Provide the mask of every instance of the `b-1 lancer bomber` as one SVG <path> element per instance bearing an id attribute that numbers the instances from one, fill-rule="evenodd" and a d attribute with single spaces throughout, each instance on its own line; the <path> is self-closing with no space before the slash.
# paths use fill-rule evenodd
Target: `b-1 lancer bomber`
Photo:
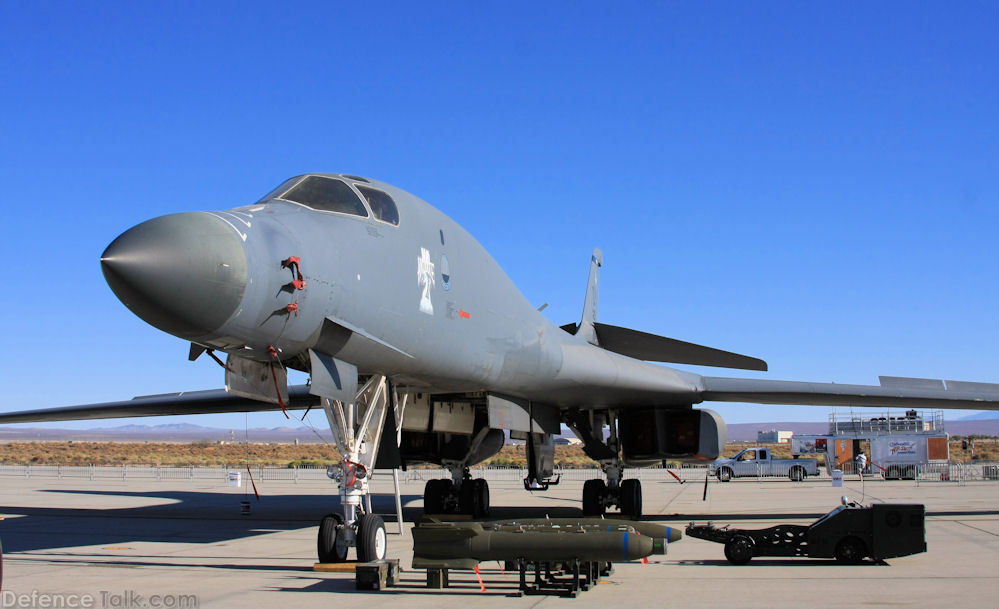
<path id="1" fill-rule="evenodd" d="M 715 459 L 726 442 L 725 422 L 713 411 L 693 407 L 704 402 L 997 409 L 999 385 L 892 378 L 877 386 L 866 386 L 701 376 L 650 362 L 766 371 L 763 360 L 597 321 L 599 249 L 592 254 L 580 322 L 557 327 L 528 302 L 486 250 L 453 220 L 421 199 L 381 181 L 345 174 L 308 174 L 289 179 L 255 203 L 223 211 L 176 213 L 145 221 L 117 236 L 100 258 L 106 280 L 120 300 L 145 322 L 191 343 L 190 358 L 225 352 L 225 389 L 152 396 L 111 403 L 32 410 L 0 415 L 2 423 L 321 408 L 325 412 L 342 460 L 335 472 L 343 509 L 322 519 L 318 543 L 321 561 L 345 560 L 349 546 L 356 546 L 359 560 L 383 558 L 387 548 L 382 519 L 363 510 L 369 475 L 374 469 L 430 462 L 448 468 L 452 479 L 427 483 L 424 499 L 428 511 L 486 515 L 490 503 L 487 483 L 470 477 L 469 468 L 499 452 L 507 436 L 526 441 L 528 461 L 527 488 L 542 489 L 553 483 L 554 437 L 565 424 L 579 437 L 588 456 L 601 464 L 604 476 L 584 483 L 582 513 L 597 516 L 614 506 L 631 518 L 642 515 L 641 482 L 623 478 L 624 466 L 650 466 L 668 459 Z M 288 369 L 309 373 L 308 385 L 288 386 Z"/>

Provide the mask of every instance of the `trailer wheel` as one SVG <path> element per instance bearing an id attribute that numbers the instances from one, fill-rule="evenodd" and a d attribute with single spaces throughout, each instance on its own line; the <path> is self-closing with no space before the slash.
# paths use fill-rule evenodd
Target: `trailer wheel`
<path id="1" fill-rule="evenodd" d="M 717 473 L 717 477 L 720 482 L 728 482 L 731 480 L 733 472 L 729 467 L 724 467 L 719 469 Z"/>
<path id="2" fill-rule="evenodd" d="M 753 556 L 753 543 L 751 539 L 744 535 L 736 535 L 731 538 L 725 543 L 724 550 L 724 554 L 729 562 L 736 565 L 742 565 L 748 563 Z"/>
<path id="3" fill-rule="evenodd" d="M 866 555 L 866 548 L 863 542 L 855 536 L 846 537 L 839 541 L 835 549 L 835 558 L 839 561 L 846 564 L 857 564 L 861 563 Z"/>
<path id="4" fill-rule="evenodd" d="M 790 469 L 789 476 L 791 480 L 797 482 L 804 481 L 807 476 L 807 474 L 803 467 L 799 466 L 795 466 Z"/>

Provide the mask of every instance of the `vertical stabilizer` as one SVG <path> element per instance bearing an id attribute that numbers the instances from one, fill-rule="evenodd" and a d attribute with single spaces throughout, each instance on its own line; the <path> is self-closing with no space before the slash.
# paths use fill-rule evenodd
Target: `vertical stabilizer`
<path id="1" fill-rule="evenodd" d="M 598 248 L 594 248 L 591 258 L 591 262 L 582 316 L 576 335 L 582 338 L 591 344 L 598 345 L 599 343 L 594 325 L 597 320 L 599 271 L 602 264 L 602 251 Z"/>

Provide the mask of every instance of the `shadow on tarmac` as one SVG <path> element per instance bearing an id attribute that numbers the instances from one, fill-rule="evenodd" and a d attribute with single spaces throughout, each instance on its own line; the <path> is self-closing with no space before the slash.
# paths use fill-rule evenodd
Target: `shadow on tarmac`
<path id="1" fill-rule="evenodd" d="M 774 567 L 827 567 L 831 566 L 848 567 L 881 566 L 889 566 L 887 562 L 866 560 L 857 564 L 842 563 L 833 559 L 797 558 L 780 558 L 754 557 L 751 561 L 743 565 L 733 565 L 725 559 L 693 560 L 686 560 L 670 562 L 671 565 L 680 566 L 725 566 L 731 568 Z"/>
<path id="2" fill-rule="evenodd" d="M 126 508 L 16 507 L 0 505 L 0 514 L 9 516 L 0 527 L 0 532 L 6 553 L 45 550 L 80 546 L 111 545 L 139 542 L 213 543 L 281 531 L 302 529 L 317 526 L 323 515 L 341 509 L 337 494 L 286 494 L 262 496 L 259 501 L 252 496 L 229 492 L 195 491 L 132 492 L 104 490 L 52 489 L 43 492 L 106 497 L 145 497 L 165 500 L 161 504 Z M 394 496 L 372 495 L 373 512 L 384 516 L 386 523 L 396 523 Z M 409 508 L 404 510 L 404 521 L 422 513 L 421 509 Z M 251 513 L 247 516 L 240 515 L 242 501 L 250 501 Z M 403 495 L 403 504 L 422 500 L 422 496 Z"/>

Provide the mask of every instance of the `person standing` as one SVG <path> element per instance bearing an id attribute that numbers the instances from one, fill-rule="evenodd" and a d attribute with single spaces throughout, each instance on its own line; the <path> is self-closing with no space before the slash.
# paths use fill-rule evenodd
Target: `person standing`
<path id="1" fill-rule="evenodd" d="M 867 458 L 864 452 L 861 450 L 855 459 L 857 468 L 857 472 L 861 479 L 866 468 Z"/>

